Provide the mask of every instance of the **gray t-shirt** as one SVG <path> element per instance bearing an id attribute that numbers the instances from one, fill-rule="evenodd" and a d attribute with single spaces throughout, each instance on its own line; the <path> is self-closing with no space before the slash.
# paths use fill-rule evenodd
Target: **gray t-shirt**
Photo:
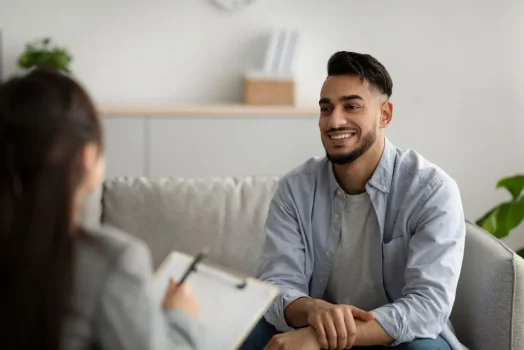
<path id="1" fill-rule="evenodd" d="M 346 195 L 346 202 L 342 219 L 342 225 L 340 237 L 334 259 L 334 266 L 328 282 L 325 298 L 332 303 L 353 305 L 367 311 L 375 309 L 388 303 L 384 288 L 382 279 L 377 278 L 373 271 L 381 270 L 381 266 L 376 266 L 382 261 L 376 261 L 374 252 L 381 249 L 382 242 L 376 214 L 367 192 L 357 195 Z"/>

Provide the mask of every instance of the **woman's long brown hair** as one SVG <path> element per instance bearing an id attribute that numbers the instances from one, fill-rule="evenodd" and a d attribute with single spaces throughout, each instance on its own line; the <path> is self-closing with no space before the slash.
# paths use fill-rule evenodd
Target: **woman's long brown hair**
<path id="1" fill-rule="evenodd" d="M 91 100 L 79 84 L 63 74 L 42 70 L 35 70 L 24 76 L 14 78 L 0 85 L 0 280 L 0 322 L 1 346 L 9 344 L 8 349 L 38 349 L 51 350 L 60 349 L 63 325 L 72 301 L 75 266 L 74 241 L 79 235 L 74 223 L 75 200 L 77 192 L 85 174 L 81 154 L 88 143 L 94 142 L 102 148 L 102 131 L 96 111 Z"/>

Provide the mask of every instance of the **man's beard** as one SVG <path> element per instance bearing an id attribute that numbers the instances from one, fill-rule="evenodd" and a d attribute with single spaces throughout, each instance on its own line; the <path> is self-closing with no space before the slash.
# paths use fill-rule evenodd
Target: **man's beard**
<path id="1" fill-rule="evenodd" d="M 355 161 L 365 153 L 372 147 L 375 142 L 377 138 L 376 132 L 376 128 L 374 128 L 364 136 L 362 144 L 352 151 L 345 155 L 330 155 L 326 150 L 326 155 L 328 159 L 331 163 L 340 165 L 349 164 Z"/>

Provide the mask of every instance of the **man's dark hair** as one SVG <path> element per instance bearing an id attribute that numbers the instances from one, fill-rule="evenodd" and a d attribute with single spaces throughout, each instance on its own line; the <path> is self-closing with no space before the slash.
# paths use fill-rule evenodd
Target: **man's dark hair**
<path id="1" fill-rule="evenodd" d="M 332 55 L 329 60 L 327 66 L 328 76 L 349 75 L 355 75 L 359 77 L 361 81 L 367 80 L 371 86 L 389 97 L 392 95 L 393 82 L 386 68 L 377 60 L 369 54 L 362 54 L 354 52 L 341 51 Z"/>

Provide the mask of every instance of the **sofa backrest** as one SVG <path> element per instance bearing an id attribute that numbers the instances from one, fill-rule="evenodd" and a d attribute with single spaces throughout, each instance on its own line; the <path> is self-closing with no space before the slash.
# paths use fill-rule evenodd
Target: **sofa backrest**
<path id="1" fill-rule="evenodd" d="M 103 192 L 101 217 L 103 222 L 119 228 L 144 240 L 149 246 L 152 252 L 154 267 L 158 266 L 172 250 L 177 250 L 193 255 L 205 248 L 209 248 L 209 260 L 224 267 L 234 269 L 239 272 L 251 275 L 255 273 L 264 239 L 264 226 L 269 204 L 276 189 L 278 177 L 248 177 L 240 179 L 232 178 L 198 179 L 179 179 L 175 178 L 153 181 L 142 178 L 119 178 L 107 181 L 104 185 Z"/>

